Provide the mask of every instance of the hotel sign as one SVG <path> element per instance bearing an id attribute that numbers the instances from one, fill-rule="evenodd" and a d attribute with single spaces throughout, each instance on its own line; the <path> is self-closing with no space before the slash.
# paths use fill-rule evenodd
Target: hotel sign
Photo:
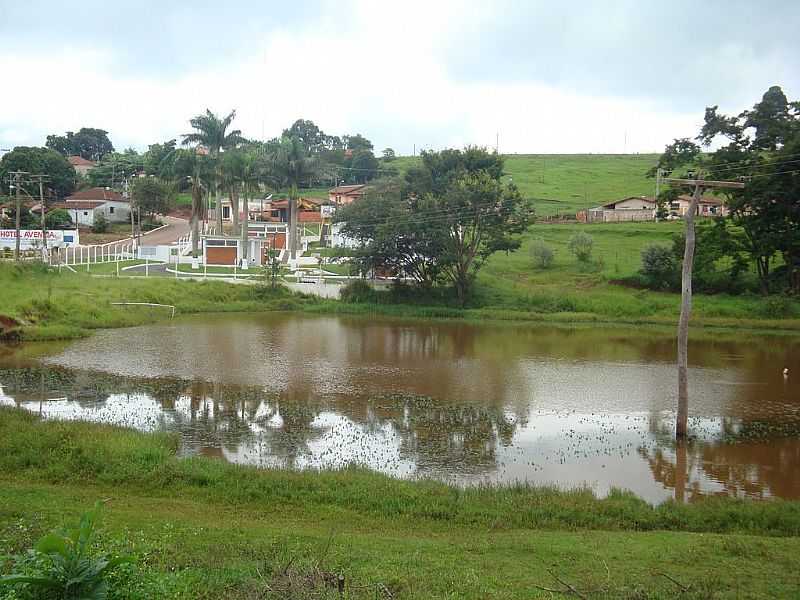
<path id="1" fill-rule="evenodd" d="M 78 245 L 79 241 L 78 230 L 48 230 L 46 233 L 46 242 L 48 247 L 68 247 Z M 42 230 L 20 230 L 20 249 L 35 249 L 43 247 L 44 236 Z M 16 230 L 12 229 L 0 229 L 0 250 L 7 248 L 12 249 L 16 247 Z"/>

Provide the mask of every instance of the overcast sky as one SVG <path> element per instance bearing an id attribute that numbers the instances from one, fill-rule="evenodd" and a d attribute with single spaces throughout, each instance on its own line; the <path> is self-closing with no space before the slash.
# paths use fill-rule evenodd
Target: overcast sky
<path id="1" fill-rule="evenodd" d="M 167 140 L 189 131 L 188 119 L 207 108 L 222 114 L 237 109 L 236 125 L 250 138 L 272 138 L 298 118 L 312 119 L 329 134 L 360 133 L 373 140 L 378 151 L 388 146 L 405 155 L 416 149 L 478 144 L 494 146 L 498 132 L 501 152 L 571 153 L 659 152 L 673 137 L 696 136 L 705 106 L 719 104 L 724 111 L 737 112 L 752 105 L 770 85 L 780 84 L 791 99 L 800 99 L 800 0 L 657 2 L 644 0 L 583 2 L 475 0 L 353 0 L 217 1 L 141 0 L 135 4 L 100 1 L 0 0 L 0 148 L 43 144 L 46 136 L 86 126 L 107 129 L 117 149 Z"/>

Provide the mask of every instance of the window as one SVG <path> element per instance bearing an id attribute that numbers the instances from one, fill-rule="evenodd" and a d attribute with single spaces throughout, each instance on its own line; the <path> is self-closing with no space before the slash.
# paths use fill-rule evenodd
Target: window
<path id="1" fill-rule="evenodd" d="M 88 212 L 86 211 L 84 211 L 83 214 L 84 216 L 88 216 Z"/>
<path id="2" fill-rule="evenodd" d="M 223 206 L 222 211 L 223 209 L 223 219 L 229 219 L 230 217 L 230 207 L 226 206 Z"/>
<path id="3" fill-rule="evenodd" d="M 114 214 L 114 207 L 112 206 L 109 207 L 109 212 L 110 214 Z"/>

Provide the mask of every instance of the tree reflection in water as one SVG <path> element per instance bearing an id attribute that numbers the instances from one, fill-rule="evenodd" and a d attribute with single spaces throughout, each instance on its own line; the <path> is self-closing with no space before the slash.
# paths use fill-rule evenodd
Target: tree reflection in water
<path id="1" fill-rule="evenodd" d="M 579 485 L 581 476 L 608 486 L 631 487 L 657 500 L 669 492 L 679 503 L 714 493 L 735 496 L 800 498 L 800 419 L 779 396 L 768 409 L 748 404 L 746 411 L 733 402 L 731 406 L 745 415 L 690 419 L 693 440 L 676 446 L 671 415 L 656 407 L 648 414 L 541 413 L 530 401 L 505 391 L 499 376 L 485 381 L 481 390 L 495 390 L 494 400 L 483 403 L 460 400 L 448 402 L 424 395 L 341 392 L 336 386 L 329 389 L 295 371 L 289 375 L 290 384 L 282 389 L 169 378 L 144 379 L 60 368 L 26 367 L 0 370 L 0 404 L 19 406 L 48 418 L 73 418 L 107 422 L 149 430 L 168 430 L 180 433 L 182 455 L 201 454 L 241 463 L 288 468 L 336 468 L 356 464 L 398 476 L 429 476 L 469 483 L 482 480 L 508 481 L 524 477 L 535 483 L 569 481 Z M 423 351 L 436 355 L 450 338 L 419 336 L 408 339 L 399 331 L 391 348 L 382 348 L 391 355 Z M 627 474 L 632 460 L 642 467 L 638 475 Z M 512 474 L 503 463 L 520 455 Z M 468 336 L 458 341 L 461 349 L 474 345 Z M 542 475 L 531 464 L 547 465 Z M 648 481 L 630 483 L 645 473 Z M 773 421 L 764 417 L 765 413 L 779 416 Z M 453 379 L 455 371 L 443 375 Z"/>

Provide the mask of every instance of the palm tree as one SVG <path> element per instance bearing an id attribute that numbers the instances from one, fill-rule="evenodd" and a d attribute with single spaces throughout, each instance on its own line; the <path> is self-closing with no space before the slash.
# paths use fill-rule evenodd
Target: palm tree
<path id="1" fill-rule="evenodd" d="M 308 156 L 302 142 L 296 137 L 283 136 L 277 148 L 269 158 L 269 169 L 271 176 L 277 187 L 288 187 L 289 211 L 289 241 L 290 259 L 295 260 L 297 249 L 297 208 L 298 188 L 300 184 L 311 179 L 320 169 L 320 163 L 316 158 Z"/>
<path id="2" fill-rule="evenodd" d="M 210 183 L 213 176 L 213 168 L 208 157 L 199 153 L 194 149 L 174 149 L 162 159 L 159 168 L 163 175 L 170 178 L 177 189 L 182 189 L 184 182 L 189 181 L 191 185 L 191 215 L 190 219 L 192 250 L 192 256 L 196 258 L 199 253 L 199 221 L 205 217 L 206 203 L 204 199 L 204 194 L 210 194 Z"/>
<path id="3" fill-rule="evenodd" d="M 222 180 L 220 153 L 235 147 L 244 141 L 240 130 L 234 130 L 228 131 L 228 128 L 235 117 L 236 111 L 232 110 L 225 118 L 221 119 L 207 109 L 205 114 L 196 116 L 190 120 L 190 124 L 196 131 L 183 135 L 182 145 L 198 144 L 207 148 L 210 157 L 216 165 L 213 185 L 215 193 L 217 224 L 220 235 L 222 232 L 222 217 L 220 191 L 220 184 Z"/>

